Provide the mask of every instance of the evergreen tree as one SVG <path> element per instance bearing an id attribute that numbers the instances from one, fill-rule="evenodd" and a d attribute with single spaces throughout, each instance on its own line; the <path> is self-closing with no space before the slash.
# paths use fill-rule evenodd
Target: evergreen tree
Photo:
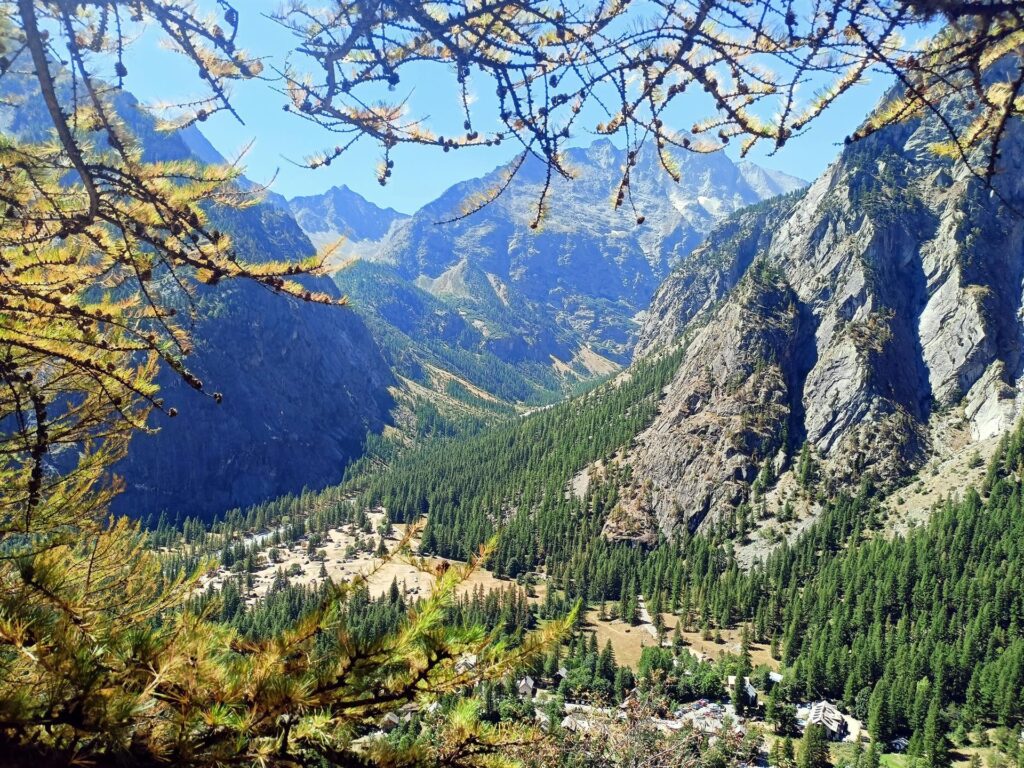
<path id="1" fill-rule="evenodd" d="M 830 764 L 830 751 L 826 732 L 824 727 L 818 724 L 811 724 L 806 727 L 801 742 L 797 764 L 799 768 L 827 768 Z"/>

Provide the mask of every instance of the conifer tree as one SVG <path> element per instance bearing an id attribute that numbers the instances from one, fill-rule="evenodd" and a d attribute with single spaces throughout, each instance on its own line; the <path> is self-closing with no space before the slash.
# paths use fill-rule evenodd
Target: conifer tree
<path id="1" fill-rule="evenodd" d="M 827 768 L 830 764 L 830 757 L 828 741 L 824 727 L 818 724 L 809 724 L 804 731 L 799 751 L 798 768 Z"/>

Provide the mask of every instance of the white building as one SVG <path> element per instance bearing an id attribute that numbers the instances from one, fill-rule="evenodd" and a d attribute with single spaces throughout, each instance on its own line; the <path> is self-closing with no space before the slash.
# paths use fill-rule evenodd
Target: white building
<path id="1" fill-rule="evenodd" d="M 517 688 L 518 693 L 521 697 L 528 698 L 532 698 L 535 692 L 535 682 L 532 677 L 527 676 L 518 681 Z"/>

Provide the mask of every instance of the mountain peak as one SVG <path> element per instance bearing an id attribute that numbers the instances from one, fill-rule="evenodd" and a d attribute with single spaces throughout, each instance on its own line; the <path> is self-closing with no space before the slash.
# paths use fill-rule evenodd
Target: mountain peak
<path id="1" fill-rule="evenodd" d="M 342 237 L 355 241 L 368 240 L 379 240 L 385 236 L 393 224 L 407 217 L 392 208 L 383 208 L 367 200 L 345 184 L 330 188 L 322 194 L 292 197 L 288 202 L 289 208 L 302 228 L 317 246 L 332 244 Z"/>
<path id="2" fill-rule="evenodd" d="M 808 181 L 780 171 L 765 168 L 749 161 L 742 161 L 736 164 L 747 184 L 765 198 L 788 193 L 808 186 Z"/>

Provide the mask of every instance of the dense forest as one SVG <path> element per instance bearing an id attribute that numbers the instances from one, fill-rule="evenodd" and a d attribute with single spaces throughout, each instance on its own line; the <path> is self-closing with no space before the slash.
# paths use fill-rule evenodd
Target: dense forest
<path id="1" fill-rule="evenodd" d="M 515 537 L 520 525 L 578 516 L 582 502 L 565 498 L 565 481 L 592 462 L 609 459 L 653 418 L 661 391 L 677 368 L 681 350 L 635 366 L 629 373 L 586 394 L 498 426 L 470 439 L 437 441 L 419 450 L 399 453 L 394 447 L 370 454 L 349 467 L 347 486 L 358 492 L 363 505 L 385 507 L 394 522 L 410 521 L 427 514 L 423 550 L 465 560 L 501 528 L 502 538 L 490 565 L 499 573 L 514 576 L 536 562 L 540 547 L 550 546 L 549 542 L 522 542 Z M 593 533 L 573 526 L 573 530 L 544 530 L 545 537 L 586 536 Z M 386 462 L 387 472 L 374 471 Z"/>

